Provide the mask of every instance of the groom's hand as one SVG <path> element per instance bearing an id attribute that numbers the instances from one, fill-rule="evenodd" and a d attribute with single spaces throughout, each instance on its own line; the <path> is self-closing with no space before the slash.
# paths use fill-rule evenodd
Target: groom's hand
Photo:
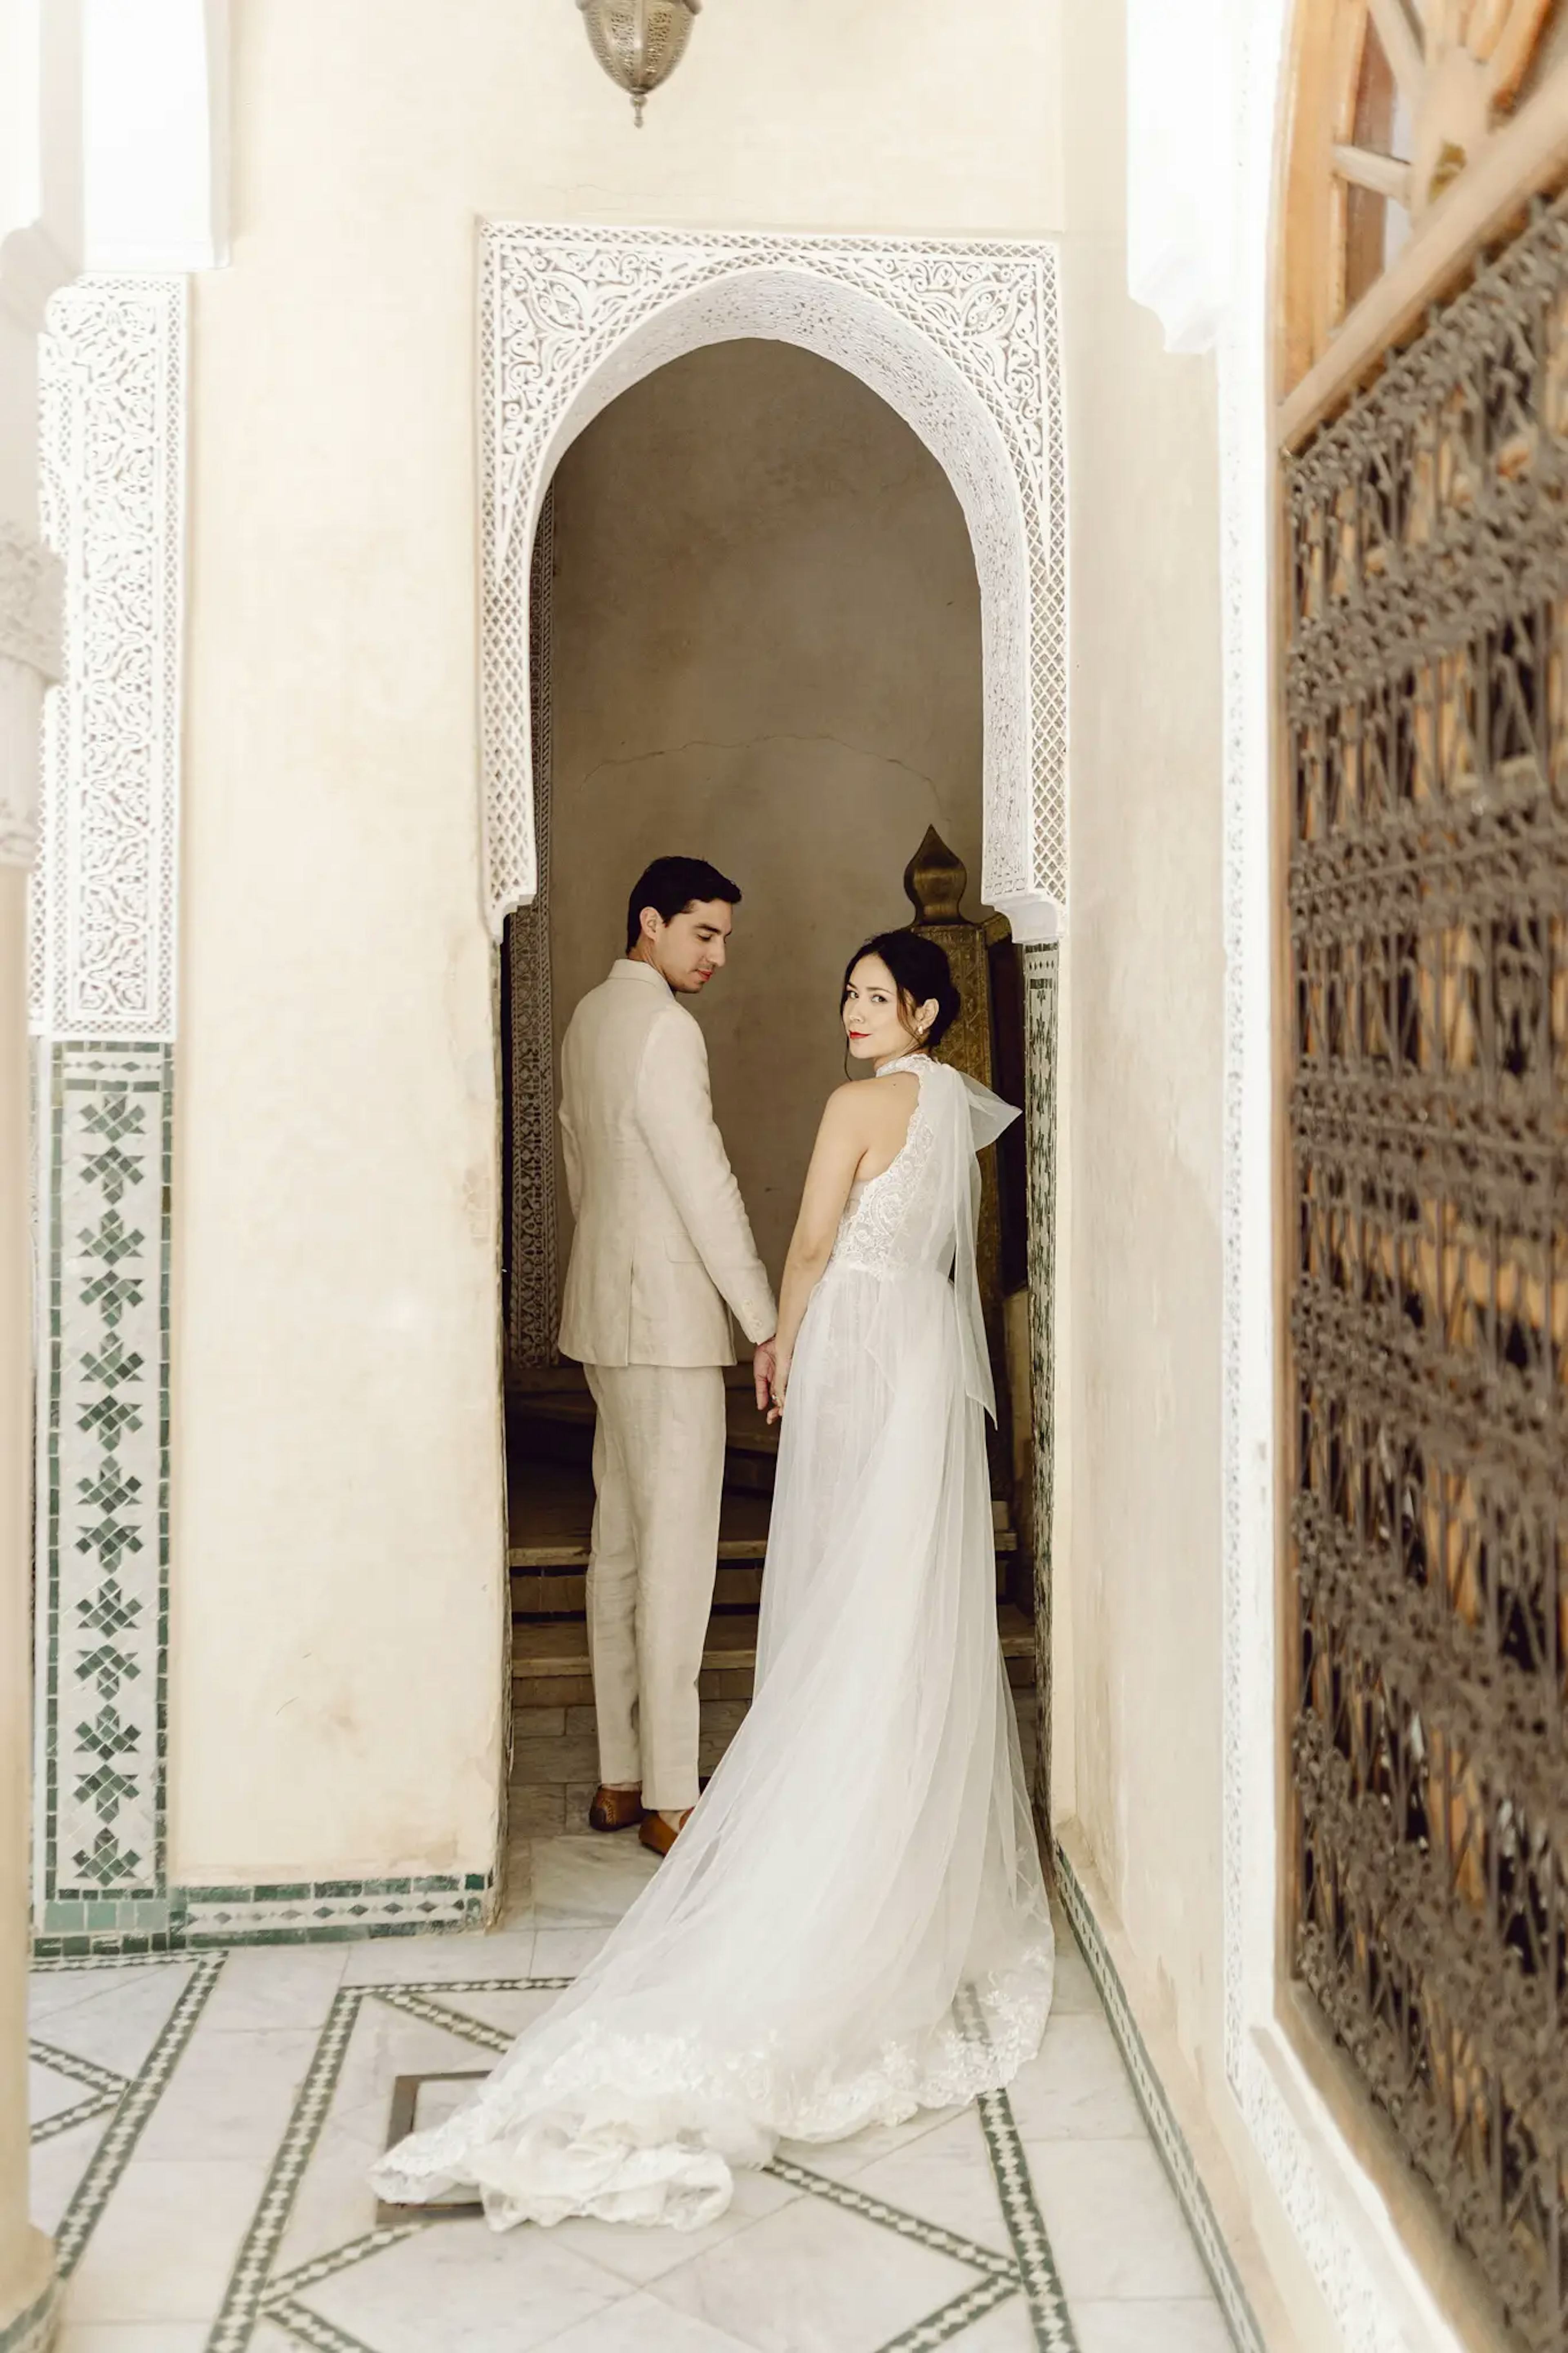
<path id="1" fill-rule="evenodd" d="M 776 1336 L 763 1341 L 755 1347 L 753 1358 L 753 1374 L 756 1402 L 759 1411 L 766 1411 L 770 1404 L 776 1368 Z"/>

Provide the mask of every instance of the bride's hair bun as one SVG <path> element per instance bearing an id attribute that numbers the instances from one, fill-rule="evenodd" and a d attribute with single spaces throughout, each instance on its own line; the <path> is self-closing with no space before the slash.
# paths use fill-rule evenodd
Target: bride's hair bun
<path id="1" fill-rule="evenodd" d="M 898 987 L 904 1016 L 912 1032 L 918 1029 L 917 1012 L 928 1000 L 935 999 L 939 1011 L 921 1042 L 931 1049 L 938 1045 L 960 1013 L 963 1003 L 946 954 L 937 943 L 916 930 L 906 928 L 876 934 L 857 949 L 845 968 L 840 1001 L 842 1009 L 853 969 L 863 958 L 875 955 L 888 968 Z"/>

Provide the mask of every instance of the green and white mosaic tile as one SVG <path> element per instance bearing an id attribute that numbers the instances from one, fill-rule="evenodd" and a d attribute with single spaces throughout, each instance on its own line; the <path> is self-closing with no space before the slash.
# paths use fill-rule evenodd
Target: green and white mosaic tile
<path id="1" fill-rule="evenodd" d="M 458 2097 L 570 1978 L 507 1970 L 515 1926 L 500 1947 L 436 1943 L 394 1954 L 281 1951 L 58 1961 L 34 1977 L 36 2220 L 58 2234 L 67 2323 L 113 2327 L 170 2316 L 209 2353 L 406 2353 L 414 2344 L 506 2345 L 521 2340 L 621 2348 L 642 2338 L 728 2346 L 843 2345 L 848 2353 L 924 2353 L 973 2343 L 977 2353 L 1076 2353 L 1079 2311 L 1066 2297 L 1107 2297 L 1091 2271 L 1137 2273 L 1113 2316 L 1103 2303 L 1082 2306 L 1085 2345 L 1112 2320 L 1118 2344 L 1143 2343 L 1144 2315 L 1179 2319 L 1183 2345 L 1258 2347 L 1221 2251 L 1203 2242 L 1220 2297 L 1213 2299 L 1142 2129 L 1079 2099 L 1099 2084 L 1085 2011 L 1098 2011 L 1088 1975 L 1065 1939 L 1064 2033 L 1005 2094 L 824 2147 L 785 2143 L 765 2172 L 742 2175 L 732 2214 L 690 2239 L 584 2222 L 493 2234 L 474 2211 L 403 2212 L 378 2207 L 367 2174 L 386 2139 L 395 2078 L 427 2078 L 432 2100 Z M 1068 2190 L 1061 2162 L 1081 2113 L 1084 2163 L 1126 2207 L 1102 2218 Z M 1181 2161 L 1139 2046 L 1128 2057 L 1167 2166 Z M 1111 2003 L 1119 1991 L 1100 1951 L 1092 1970 Z M 1149 2233 L 1162 2276 L 1151 2284 Z"/>
<path id="2" fill-rule="evenodd" d="M 454 2283 L 471 2281 L 482 2295 L 480 2249 L 494 2245 L 481 2221 L 420 2215 L 380 2224 L 363 2174 L 377 2150 L 393 2073 L 479 2071 L 507 2047 L 529 2010 L 570 1981 L 562 1978 L 479 1978 L 345 1986 L 337 1992 L 208 2339 L 208 2353 L 250 2353 L 268 2327 L 295 2343 L 336 2353 L 384 2353 L 374 2314 L 395 2292 L 405 2336 L 423 2295 L 455 2331 L 467 2324 L 453 2306 Z M 888 2235 L 971 2275 L 960 2291 L 879 2339 L 876 2353 L 915 2353 L 955 2343 L 998 2306 L 1015 2301 L 1028 2316 L 1032 2343 L 1053 2353 L 1073 2353 L 1075 2341 L 1008 2103 L 998 2094 L 984 2104 L 983 2128 L 997 2200 L 996 2246 L 783 2154 L 768 2169 L 768 2179 L 793 2195 L 818 2200 L 870 2234 Z M 515 2267 L 519 2295 L 531 2275 L 531 2248 L 551 2242 L 556 2233 L 511 2233 L 502 2260 Z M 435 2230 L 440 2269 L 410 2255 L 409 2242 Z M 473 2234 L 468 2263 L 448 2254 L 453 2231 Z M 337 2281 L 354 2273 L 353 2302 L 334 2305 Z M 375 2267 L 395 2257 L 395 2285 L 375 2282 Z"/>
<path id="3" fill-rule="evenodd" d="M 37 1966 L 33 1980 L 37 2018 L 29 2047 L 35 2073 L 33 2123 L 36 2196 L 47 2202 L 36 2216 L 55 2238 L 58 2277 L 68 2280 L 187 2047 L 223 1968 L 221 1955 L 191 1957 L 148 1957 L 110 1965 L 67 1959 Z M 74 2008 L 48 2000 L 90 1973 L 90 1991 Z M 37 2094 L 64 2084 L 84 2094 L 65 2106 Z M 107 2063 L 104 2050 L 112 2050 L 116 2064 Z"/>
<path id="4" fill-rule="evenodd" d="M 169 1398 L 168 1313 L 172 1050 L 163 1043 L 59 1044 L 49 1050 L 46 1184 L 40 1199 L 47 1314 L 40 1432 L 37 1873 L 38 1926 L 45 1934 L 150 1933 L 166 1928 L 166 1820 Z"/>

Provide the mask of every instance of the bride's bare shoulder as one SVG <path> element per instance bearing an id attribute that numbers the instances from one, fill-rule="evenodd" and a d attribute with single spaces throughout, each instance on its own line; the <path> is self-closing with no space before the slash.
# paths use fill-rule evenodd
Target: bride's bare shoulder
<path id="1" fill-rule="evenodd" d="M 828 1096 L 823 1121 L 846 1133 L 858 1134 L 868 1138 L 906 1116 L 918 1092 L 918 1082 L 911 1072 L 891 1072 L 872 1081 L 850 1080 L 843 1082 Z"/>
<path id="2" fill-rule="evenodd" d="M 868 1092 L 863 1082 L 849 1080 L 841 1083 L 831 1092 L 826 1102 L 823 1117 L 825 1123 L 830 1122 L 837 1125 L 846 1125 L 853 1122 L 863 1113 L 864 1105 L 858 1100 Z"/>

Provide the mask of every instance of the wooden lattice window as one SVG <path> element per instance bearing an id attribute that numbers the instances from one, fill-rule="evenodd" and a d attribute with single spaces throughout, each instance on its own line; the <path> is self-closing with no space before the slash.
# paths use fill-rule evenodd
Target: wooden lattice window
<path id="1" fill-rule="evenodd" d="M 1468 266 L 1478 244 L 1500 226 L 1520 195 L 1556 180 L 1568 142 L 1568 9 L 1565 0 L 1300 0 L 1296 16 L 1283 239 L 1282 391 L 1289 395 L 1285 422 L 1291 438 L 1333 390 L 1416 323 L 1432 297 Z"/>
<path id="2" fill-rule="evenodd" d="M 1337 2050 L 1335 2098 L 1348 2075 L 1427 2212 L 1461 2251 L 1460 2293 L 1531 2353 L 1568 2353 L 1568 100 L 1552 11 L 1535 3 L 1385 0 L 1336 10 L 1332 142 L 1319 135 L 1321 278 L 1282 333 L 1285 1083 L 1287 1810 L 1282 1969 Z M 1426 74 L 1444 53 L 1489 94 L 1457 164 L 1399 103 L 1415 49 Z M 1561 116 L 1556 159 L 1536 115 L 1543 98 Z M 1504 188 L 1508 140 L 1525 160 Z M 1427 301 L 1410 296 L 1425 254 Z"/>

